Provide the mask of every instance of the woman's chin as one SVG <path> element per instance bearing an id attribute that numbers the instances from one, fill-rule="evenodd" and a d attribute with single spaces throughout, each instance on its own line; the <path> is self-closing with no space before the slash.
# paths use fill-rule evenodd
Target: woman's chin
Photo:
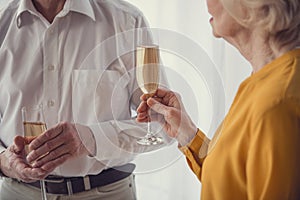
<path id="1" fill-rule="evenodd" d="M 214 32 L 212 32 L 215 38 L 221 38 L 223 37 L 214 30 L 212 31 Z"/>

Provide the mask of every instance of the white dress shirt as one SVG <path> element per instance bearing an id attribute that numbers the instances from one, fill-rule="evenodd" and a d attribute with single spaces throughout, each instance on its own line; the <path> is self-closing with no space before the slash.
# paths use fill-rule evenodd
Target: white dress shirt
<path id="1" fill-rule="evenodd" d="M 12 143 L 15 135 L 22 135 L 21 107 L 43 104 L 46 121 L 48 128 L 52 127 L 59 122 L 68 121 L 76 124 L 80 136 L 83 142 L 90 151 L 94 153 L 94 156 L 85 156 L 68 161 L 54 171 L 55 175 L 70 176 L 83 176 L 87 174 L 96 174 L 107 168 L 127 163 L 134 158 L 135 153 L 151 149 L 136 144 L 135 138 L 145 135 L 145 131 L 132 118 L 131 108 L 139 104 L 139 99 L 133 100 L 132 95 L 137 89 L 134 76 L 134 57 L 133 51 L 137 40 L 135 28 L 146 27 L 145 19 L 139 10 L 125 2 L 112 0 L 67 0 L 63 9 L 55 18 L 51 24 L 37 11 L 30 0 L 12 0 L 0 13 L 0 127 L 1 151 Z M 96 145 L 96 149 L 90 149 L 92 143 Z M 85 137 L 90 135 L 94 137 Z"/>

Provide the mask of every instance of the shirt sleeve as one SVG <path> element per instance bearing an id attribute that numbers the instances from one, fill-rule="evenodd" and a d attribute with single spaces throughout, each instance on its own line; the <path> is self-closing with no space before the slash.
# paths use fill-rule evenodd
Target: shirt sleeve
<path id="1" fill-rule="evenodd" d="M 114 119 L 98 120 L 98 123 L 83 123 L 79 119 L 76 128 L 83 143 L 93 157 L 108 166 L 115 166 L 127 163 L 140 153 L 151 151 L 163 147 L 159 145 L 155 146 L 144 146 L 137 143 L 138 139 L 146 135 L 146 124 L 135 122 L 134 113 L 131 113 L 132 117 L 118 117 Z M 131 112 L 135 110 L 139 104 L 141 92 L 138 88 L 135 78 L 134 67 L 135 59 L 134 51 L 121 56 L 116 60 L 110 64 L 109 69 L 114 70 L 116 69 L 124 73 L 120 79 L 120 80 L 124 80 L 124 88 L 122 82 L 122 90 L 128 90 L 124 93 L 130 94 L 129 97 L 120 97 L 123 95 L 119 93 L 119 98 L 122 98 L 122 101 L 130 103 L 129 107 L 110 102 L 106 105 L 103 106 L 111 107 L 113 105 L 117 105 L 119 110 L 129 110 L 125 112 Z M 152 129 L 164 139 L 165 143 L 164 145 L 168 145 L 173 141 L 163 133 L 161 126 L 158 124 L 152 123 L 151 125 Z M 148 26 L 146 20 L 141 13 L 135 16 L 134 24 L 130 25 L 136 28 L 143 28 Z M 136 39 L 128 38 L 133 42 L 128 42 L 126 39 L 127 34 L 119 34 L 118 40 L 121 44 L 117 47 L 122 48 L 122 45 L 136 45 Z M 121 81 L 117 80 L 114 90 L 115 92 Z M 151 35 L 151 30 L 147 28 L 143 31 L 148 31 Z M 104 94 L 108 97 L 111 91 Z M 165 82 L 166 78 L 162 74 L 162 78 Z M 124 66 L 125 72 L 119 66 Z"/>
<path id="2" fill-rule="evenodd" d="M 191 169 L 193 171 L 200 181 L 201 181 L 201 179 L 202 165 L 204 161 L 207 154 L 208 147 L 210 140 L 206 137 L 204 133 L 198 129 L 198 131 L 196 135 L 190 143 L 185 146 L 180 147 L 180 149 L 184 154 Z"/>
<path id="3" fill-rule="evenodd" d="M 296 113 L 297 108 L 284 102 L 282 102 L 267 111 L 261 116 L 257 116 L 256 122 L 251 133 L 249 147 L 248 157 L 246 165 L 247 189 L 248 199 L 252 200 L 263 199 L 298 199 L 300 196 L 299 188 L 300 182 L 300 158 L 299 153 L 300 131 L 300 121 L 299 114 Z"/>

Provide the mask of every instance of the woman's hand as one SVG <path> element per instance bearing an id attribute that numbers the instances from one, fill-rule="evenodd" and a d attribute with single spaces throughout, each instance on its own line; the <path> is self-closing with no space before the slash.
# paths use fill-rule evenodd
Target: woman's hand
<path id="1" fill-rule="evenodd" d="M 195 135 L 197 131 L 197 128 L 190 118 L 186 112 L 178 94 L 175 94 L 174 92 L 159 88 L 156 93 L 154 97 L 147 99 L 147 95 L 142 95 L 141 98 L 142 101 L 137 110 L 138 113 L 137 118 L 137 122 L 148 122 L 149 120 L 148 109 L 150 108 L 158 114 L 150 119 L 152 120 L 159 121 L 162 125 L 165 131 L 169 136 L 177 139 L 181 145 L 186 145 Z M 164 120 L 158 120 L 160 115 Z"/>

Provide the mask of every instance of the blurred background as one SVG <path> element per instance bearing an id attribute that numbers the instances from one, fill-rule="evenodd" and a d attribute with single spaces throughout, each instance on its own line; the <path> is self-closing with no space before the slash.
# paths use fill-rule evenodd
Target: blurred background
<path id="1" fill-rule="evenodd" d="M 170 88 L 175 91 L 181 94 L 186 109 L 191 116 L 195 123 L 211 137 L 214 130 L 230 106 L 240 82 L 250 75 L 251 71 L 250 66 L 235 49 L 221 39 L 217 39 L 213 37 L 211 28 L 209 22 L 210 17 L 207 11 L 205 0 L 126 0 L 141 9 L 148 21 L 150 26 L 158 36 L 163 61 Z M 178 149 L 176 142 L 166 148 L 153 152 L 140 155 L 134 162 L 137 164 L 136 175 L 136 182 L 138 199 L 147 200 L 159 199 L 162 200 L 200 200 L 201 184 L 190 170 L 186 162 L 185 158 Z M 5 0 L 0 0 L 0 8 L 10 1 Z"/>

